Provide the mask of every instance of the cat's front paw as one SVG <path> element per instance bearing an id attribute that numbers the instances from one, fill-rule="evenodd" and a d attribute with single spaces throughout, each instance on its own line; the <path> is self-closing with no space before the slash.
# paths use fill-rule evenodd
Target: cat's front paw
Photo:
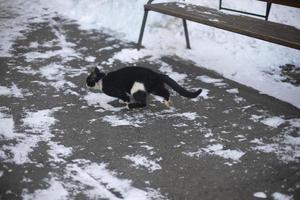
<path id="1" fill-rule="evenodd" d="M 124 100 L 118 99 L 118 102 L 121 104 L 125 104 L 127 102 L 122 101 Z"/>

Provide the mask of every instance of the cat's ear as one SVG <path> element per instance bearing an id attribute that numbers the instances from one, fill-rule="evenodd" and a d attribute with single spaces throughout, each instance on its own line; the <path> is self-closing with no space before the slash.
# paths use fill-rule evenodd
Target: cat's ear
<path id="1" fill-rule="evenodd" d="M 97 74 L 101 74 L 100 70 L 96 67 L 95 66 L 94 72 Z"/>

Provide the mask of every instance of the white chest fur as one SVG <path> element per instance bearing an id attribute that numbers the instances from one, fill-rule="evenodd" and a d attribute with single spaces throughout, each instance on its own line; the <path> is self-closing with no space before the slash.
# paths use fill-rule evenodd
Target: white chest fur
<path id="1" fill-rule="evenodd" d="M 138 91 L 145 91 L 145 87 L 143 83 L 137 82 L 135 82 L 132 87 L 130 91 L 130 93 L 131 95 Z"/>
<path id="2" fill-rule="evenodd" d="M 95 83 L 94 89 L 96 89 L 102 91 L 103 85 L 102 84 L 102 80 L 99 80 L 99 81 Z"/>

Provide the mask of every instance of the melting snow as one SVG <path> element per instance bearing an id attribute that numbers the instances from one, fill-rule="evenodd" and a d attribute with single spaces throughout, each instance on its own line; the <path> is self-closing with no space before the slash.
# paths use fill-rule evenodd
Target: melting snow
<path id="1" fill-rule="evenodd" d="M 62 184 L 58 181 L 53 178 L 52 178 L 48 181 L 47 181 L 50 186 L 49 188 L 45 189 L 39 189 L 35 191 L 33 192 L 35 193 L 30 193 L 26 190 L 24 190 L 22 196 L 24 200 L 32 200 L 36 199 L 51 200 L 59 200 L 68 199 L 68 193 Z"/>
<path id="2" fill-rule="evenodd" d="M 276 192 L 272 194 L 272 196 L 274 199 L 275 200 L 291 200 L 294 198 L 291 196 L 287 195 L 277 192 Z"/>
<path id="3" fill-rule="evenodd" d="M 200 150 L 196 152 L 192 152 L 184 153 L 185 154 L 192 157 L 195 156 L 199 157 L 204 154 L 215 155 L 219 156 L 225 159 L 229 159 L 233 161 L 235 163 L 241 161 L 239 160 L 244 154 L 245 156 L 245 152 L 239 151 L 241 150 L 236 150 L 224 149 L 224 146 L 221 144 L 212 144 L 214 145 L 209 145 L 205 148 L 201 148 Z"/>
<path id="4" fill-rule="evenodd" d="M 59 158 L 71 154 L 71 149 L 50 140 L 54 136 L 51 132 L 51 126 L 55 125 L 56 119 L 52 116 L 52 114 L 62 108 L 57 108 L 41 110 L 26 113 L 26 118 L 22 119 L 23 125 L 25 129 L 25 133 L 13 133 L 13 121 L 9 120 L 10 124 L 8 124 L 5 134 L 8 136 L 6 139 L 13 140 L 13 139 L 17 141 L 17 143 L 13 145 L 4 145 L 2 149 L 9 151 L 12 155 L 10 160 L 17 164 L 31 163 L 30 155 L 38 145 L 41 141 L 45 142 L 49 145 L 50 149 L 48 153 L 52 156 L 54 160 L 58 160 Z"/>
<path id="5" fill-rule="evenodd" d="M 95 62 L 96 58 L 97 57 L 91 56 L 89 56 L 85 58 L 85 61 L 90 62 Z"/>
<path id="6" fill-rule="evenodd" d="M 13 116 L 9 114 L 5 114 L 8 112 L 8 108 L 4 107 L 0 107 L 0 135 L 2 139 L 10 139 L 14 137 L 14 121 L 12 117 Z"/>
<path id="7" fill-rule="evenodd" d="M 240 91 L 236 88 L 232 88 L 234 89 L 227 89 L 226 92 L 233 94 L 238 94 L 239 92 Z"/>
<path id="8" fill-rule="evenodd" d="M 195 112 L 187 112 L 183 113 L 171 114 L 170 116 L 178 117 L 182 117 L 188 120 L 196 120 L 194 119 L 199 118 L 199 115 Z"/>
<path id="9" fill-rule="evenodd" d="M 16 84 L 13 83 L 11 87 L 11 88 L 6 87 L 4 86 L 0 86 L 0 96 L 6 96 L 20 98 L 24 98 L 24 96 L 22 90 L 17 87 Z"/>
<path id="10" fill-rule="evenodd" d="M 124 158 L 133 162 L 133 166 L 137 168 L 145 168 L 151 173 L 157 170 L 160 170 L 161 168 L 161 166 L 157 163 L 162 160 L 161 158 L 153 160 L 148 160 L 150 159 L 142 155 L 127 155 L 122 158 Z"/>
<path id="11" fill-rule="evenodd" d="M 104 94 L 105 93 L 98 93 L 88 92 L 88 94 L 84 96 L 84 100 L 86 100 L 88 105 L 91 106 L 99 107 L 105 110 L 102 111 L 108 110 L 111 111 L 119 111 L 123 109 L 123 108 L 120 107 L 118 108 L 111 105 L 109 103 L 117 99 L 115 98 L 114 98 Z"/>
<path id="12" fill-rule="evenodd" d="M 138 116 L 137 117 L 133 117 L 126 115 L 122 116 L 114 115 L 105 115 L 102 120 L 109 123 L 113 126 L 126 126 L 141 127 L 141 125 L 139 124 L 145 123 L 143 119 Z"/>
<path id="13" fill-rule="evenodd" d="M 208 76 L 204 75 L 200 76 L 198 76 L 197 79 L 205 83 L 214 83 L 212 84 L 220 83 L 224 81 L 223 79 L 218 79 L 212 78 Z"/>
<path id="14" fill-rule="evenodd" d="M 82 192 L 92 199 L 99 199 L 97 198 L 113 200 L 117 199 L 134 200 L 134 199 L 141 200 L 149 200 L 155 197 L 161 197 L 158 199 L 164 199 L 164 197 L 156 190 L 150 188 L 146 191 L 133 187 L 130 180 L 126 179 L 122 179 L 118 178 L 116 173 L 112 172 L 107 169 L 107 165 L 103 163 L 98 164 L 96 163 L 92 163 L 86 160 L 81 159 L 74 161 L 81 164 L 67 164 L 67 172 L 65 176 L 66 178 L 70 178 L 74 181 L 74 185 L 71 185 L 71 189 L 77 188 L 78 193 Z M 88 189 L 81 190 L 86 187 Z"/>
<path id="15" fill-rule="evenodd" d="M 281 117 L 270 117 L 272 118 L 267 118 L 262 120 L 261 123 L 262 123 L 271 127 L 276 128 L 282 124 L 286 122 L 286 120 L 285 120 Z"/>
<path id="16" fill-rule="evenodd" d="M 161 64 L 162 66 L 158 69 L 162 72 L 166 74 L 171 78 L 177 82 L 182 84 L 187 77 L 187 75 L 182 73 L 174 72 L 172 67 L 167 64 L 163 62 L 161 62 Z"/>
<path id="17" fill-rule="evenodd" d="M 253 194 L 253 196 L 259 198 L 263 198 L 263 199 L 267 198 L 267 195 L 263 192 L 257 192 Z"/>

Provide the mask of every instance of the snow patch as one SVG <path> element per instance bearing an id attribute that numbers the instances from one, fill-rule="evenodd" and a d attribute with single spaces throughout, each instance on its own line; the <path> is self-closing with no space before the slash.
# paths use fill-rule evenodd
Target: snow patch
<path id="1" fill-rule="evenodd" d="M 122 49 L 122 50 L 118 52 L 113 55 L 112 60 L 120 60 L 121 62 L 130 63 L 134 63 L 148 56 L 149 58 L 149 50 L 144 49 L 140 50 L 134 49 Z M 154 59 L 153 57 L 152 59 Z"/>
<path id="2" fill-rule="evenodd" d="M 163 62 L 159 62 L 159 64 L 162 66 L 158 69 L 162 72 L 166 74 L 171 78 L 177 82 L 181 84 L 185 83 L 184 82 L 187 77 L 187 75 L 182 73 L 175 72 L 171 66 Z"/>
<path id="3" fill-rule="evenodd" d="M 273 128 L 277 128 L 278 127 L 282 124 L 286 122 L 286 120 L 281 117 L 276 117 L 276 116 L 274 117 L 266 118 L 262 120 L 261 119 L 261 123 L 262 123 Z"/>
<path id="4" fill-rule="evenodd" d="M 95 62 L 96 58 L 97 57 L 91 56 L 89 56 L 85 58 L 85 61 L 90 62 Z"/>
<path id="5" fill-rule="evenodd" d="M 185 154 L 192 157 L 196 156 L 197 157 L 203 156 L 205 154 L 212 155 L 216 155 L 225 159 L 228 159 L 232 161 L 235 163 L 239 162 L 241 157 L 246 153 L 239 150 L 224 149 L 224 146 L 221 144 L 212 144 L 214 145 L 209 145 L 205 148 L 202 148 L 196 152 L 192 152 L 184 153 Z"/>
<path id="6" fill-rule="evenodd" d="M 175 117 L 180 117 L 184 118 L 188 120 L 196 120 L 194 119 L 201 117 L 195 112 L 183 112 L 185 113 L 180 113 L 169 115 Z"/>
<path id="7" fill-rule="evenodd" d="M 293 196 L 291 196 L 277 192 L 276 192 L 272 194 L 272 196 L 274 199 L 275 200 L 292 200 L 293 198 Z"/>
<path id="8" fill-rule="evenodd" d="M 71 155 L 72 149 L 58 144 L 55 142 L 51 141 L 51 138 L 55 136 L 52 134 L 51 127 L 55 124 L 56 120 L 52 115 L 55 112 L 61 109 L 60 107 L 56 107 L 56 108 L 40 110 L 32 112 L 27 112 L 26 117 L 22 120 L 23 124 L 23 128 L 25 128 L 24 133 L 14 133 L 11 126 L 9 131 L 10 135 L 7 139 L 10 140 L 16 140 L 17 143 L 13 145 L 4 145 L 3 149 L 10 152 L 12 155 L 7 161 L 13 162 L 19 165 L 27 163 L 31 163 L 30 155 L 38 145 L 40 141 L 46 142 L 50 149 L 48 152 L 51 157 L 53 161 L 61 161 L 60 158 Z"/>
<path id="9" fill-rule="evenodd" d="M 126 126 L 141 127 L 140 123 L 141 124 L 145 122 L 144 121 L 138 117 L 132 117 L 127 115 L 123 116 L 111 115 L 105 115 L 107 116 L 103 117 L 102 121 L 107 122 L 113 126 Z"/>
<path id="10" fill-rule="evenodd" d="M 263 198 L 263 199 L 267 198 L 267 195 L 263 192 L 257 192 L 253 194 L 254 197 L 259 198 Z"/>
<path id="11" fill-rule="evenodd" d="M 231 94 L 238 94 L 239 92 L 240 91 L 236 88 L 231 88 L 233 89 L 228 89 L 225 91 Z"/>
<path id="12" fill-rule="evenodd" d="M 9 88 L 4 86 L 0 86 L 0 96 L 5 96 L 19 98 L 24 98 L 23 92 L 22 89 L 19 89 L 16 84 L 13 83 L 11 87 Z"/>
<path id="13" fill-rule="evenodd" d="M 211 77 L 204 75 L 200 76 L 197 76 L 196 79 L 201 81 L 205 83 L 214 84 L 221 83 L 225 80 L 221 79 L 211 78 Z"/>
<path id="14" fill-rule="evenodd" d="M 158 162 L 162 160 L 161 158 L 153 160 L 148 160 L 150 159 L 142 155 L 127 155 L 122 158 L 129 160 L 133 162 L 132 166 L 133 166 L 139 169 L 140 168 L 145 168 L 151 173 L 157 170 L 158 170 L 162 169 Z"/>
<path id="15" fill-rule="evenodd" d="M 48 188 L 44 189 L 39 189 L 35 191 L 32 193 L 30 193 L 26 190 L 23 191 L 22 196 L 24 200 L 33 200 L 37 199 L 50 200 L 59 200 L 68 199 L 68 192 L 62 184 L 54 178 L 52 178 L 46 182 L 50 185 Z"/>
<path id="16" fill-rule="evenodd" d="M 107 169 L 107 165 L 103 163 L 92 163 L 89 161 L 83 159 L 79 159 L 74 161 L 79 164 L 67 164 L 67 172 L 65 176 L 67 178 L 71 178 L 74 182 L 70 189 L 78 188 L 77 189 L 78 192 L 82 192 L 90 198 L 93 199 L 106 199 L 113 200 L 117 199 L 132 200 L 136 199 L 139 200 L 150 200 L 155 198 L 153 197 L 161 197 L 158 199 L 165 199 L 160 193 L 160 192 L 149 187 L 146 191 L 133 187 L 131 181 L 127 179 L 122 179 L 118 178 L 116 173 L 112 172 Z"/>
<path id="17" fill-rule="evenodd" d="M 14 137 L 14 121 L 12 115 L 8 114 L 5 114 L 8 112 L 8 108 L 4 107 L 0 107 L 0 135 L 2 139 L 10 139 Z"/>
<path id="18" fill-rule="evenodd" d="M 103 93 L 98 93 L 88 92 L 87 95 L 85 95 L 83 99 L 86 101 L 89 106 L 99 107 L 104 110 L 100 111 L 103 112 L 107 110 L 110 111 L 119 111 L 125 108 L 118 107 L 120 108 L 118 108 L 113 106 L 109 104 L 111 102 L 116 100 L 116 98 L 108 96 Z"/>

